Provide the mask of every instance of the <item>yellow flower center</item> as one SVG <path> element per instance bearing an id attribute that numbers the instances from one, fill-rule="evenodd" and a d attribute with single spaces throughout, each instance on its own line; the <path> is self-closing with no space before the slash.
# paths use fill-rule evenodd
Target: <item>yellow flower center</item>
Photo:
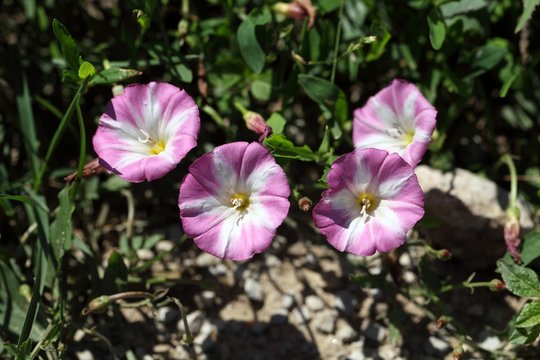
<path id="1" fill-rule="evenodd" d="M 409 131 L 403 135 L 403 139 L 406 146 L 407 146 L 413 142 L 414 136 L 414 131 Z"/>
<path id="2" fill-rule="evenodd" d="M 241 212 L 245 211 L 248 207 L 250 203 L 249 198 L 246 194 L 237 193 L 230 199 L 230 203 L 233 208 Z"/>
<path id="3" fill-rule="evenodd" d="M 370 193 L 360 193 L 357 199 L 357 202 L 360 207 L 360 216 L 368 215 L 368 220 L 370 215 L 372 215 L 375 210 L 378 206 L 380 202 L 380 200 L 372 194 Z"/>
<path id="4" fill-rule="evenodd" d="M 157 155 L 165 150 L 166 145 L 165 141 L 161 140 L 156 140 L 158 141 L 153 141 L 151 150 L 150 151 L 153 155 Z"/>
<path id="5" fill-rule="evenodd" d="M 158 139 L 157 140 L 150 136 L 145 130 L 141 129 L 138 130 L 146 137 L 144 138 L 138 137 L 137 140 L 141 143 L 150 145 L 150 154 L 155 155 L 157 155 L 164 151 L 166 147 L 166 143 L 164 140 Z"/>

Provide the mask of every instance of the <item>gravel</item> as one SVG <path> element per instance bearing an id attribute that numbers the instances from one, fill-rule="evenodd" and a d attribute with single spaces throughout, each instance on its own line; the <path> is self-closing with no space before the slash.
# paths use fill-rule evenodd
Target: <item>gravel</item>
<path id="1" fill-rule="evenodd" d="M 251 278 L 247 278 L 245 281 L 244 286 L 244 290 L 248 298 L 252 301 L 262 303 L 264 299 L 263 294 L 263 290 L 260 284 L 255 280 Z"/>

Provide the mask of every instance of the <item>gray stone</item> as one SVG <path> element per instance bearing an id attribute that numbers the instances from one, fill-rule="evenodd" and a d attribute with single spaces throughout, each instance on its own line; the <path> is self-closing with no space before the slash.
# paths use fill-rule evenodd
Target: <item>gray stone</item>
<path id="1" fill-rule="evenodd" d="M 268 268 L 272 268 L 281 266 L 282 263 L 280 259 L 276 256 L 272 254 L 267 254 L 267 256 L 265 258 L 265 263 Z"/>
<path id="2" fill-rule="evenodd" d="M 496 336 L 487 336 L 483 341 L 478 344 L 480 348 L 481 348 L 488 351 L 495 351 L 499 349 L 502 345 L 502 343 L 500 339 Z"/>
<path id="3" fill-rule="evenodd" d="M 255 302 L 263 302 L 263 290 L 260 284 L 255 280 L 251 278 L 247 278 L 245 281 L 244 286 L 244 290 L 246 294 L 249 299 Z"/>
<path id="4" fill-rule="evenodd" d="M 435 355 L 448 352 L 450 348 L 449 344 L 442 340 L 434 336 L 430 336 L 428 339 L 429 346 L 426 346 L 426 352 Z"/>
<path id="5" fill-rule="evenodd" d="M 350 342 L 355 339 L 358 335 L 356 331 L 347 323 L 346 322 L 342 322 L 338 327 L 336 333 L 335 332 L 335 337 L 344 343 L 346 343 Z"/>
<path id="6" fill-rule="evenodd" d="M 477 269 L 493 265 L 497 259 L 503 256 L 505 252 L 505 244 L 503 236 L 503 229 L 506 218 L 506 208 L 508 204 L 508 192 L 504 189 L 498 187 L 496 183 L 466 170 L 460 169 L 446 173 L 431 168 L 427 166 L 418 166 L 415 171 L 422 188 L 425 193 L 425 211 L 427 215 L 438 219 L 442 222 L 437 226 L 425 229 L 426 237 L 437 246 L 448 249 L 454 257 L 462 260 L 464 266 Z M 518 201 L 518 206 L 521 211 L 520 223 L 523 229 L 529 229 L 533 227 L 531 212 L 524 202 Z"/>
<path id="7" fill-rule="evenodd" d="M 307 307 L 305 306 L 299 306 L 301 307 L 296 307 L 294 310 L 294 314 L 299 324 L 304 324 L 310 321 L 311 319 L 311 313 Z"/>
<path id="8" fill-rule="evenodd" d="M 378 343 L 382 343 L 386 336 L 387 331 L 386 328 L 375 322 L 372 322 L 368 320 L 369 321 L 365 321 L 362 327 L 363 331 L 363 335 L 368 339 L 369 339 Z"/>
<path id="9" fill-rule="evenodd" d="M 221 263 L 218 263 L 218 264 L 210 266 L 208 269 L 211 275 L 212 274 L 214 276 L 221 276 L 227 274 L 229 270 L 225 264 Z"/>
<path id="10" fill-rule="evenodd" d="M 336 298 L 335 307 L 339 310 L 347 314 L 354 314 L 358 309 L 358 301 L 350 292 L 346 290 L 342 290 L 336 294 Z"/>
<path id="11" fill-rule="evenodd" d="M 199 310 L 197 310 L 187 315 L 187 320 L 189 328 L 189 329 L 192 335 L 195 335 L 199 333 L 204 320 L 205 320 L 205 316 L 203 312 Z M 177 327 L 181 335 L 182 334 L 186 331 L 185 330 L 183 319 L 180 319 L 178 323 Z"/>
<path id="12" fill-rule="evenodd" d="M 203 351 L 206 351 L 210 349 L 215 345 L 215 341 L 217 337 L 217 329 L 215 325 L 206 320 L 205 320 L 202 325 L 199 333 L 194 340 L 194 343 L 202 348 Z"/>
<path id="13" fill-rule="evenodd" d="M 94 360 L 94 358 L 92 352 L 88 350 L 82 350 L 84 351 L 76 352 L 76 355 L 79 360 Z"/>
<path id="14" fill-rule="evenodd" d="M 281 299 L 283 308 L 290 310 L 295 306 L 296 302 L 294 295 L 290 294 L 283 294 Z"/>
<path id="15" fill-rule="evenodd" d="M 335 310 L 327 310 L 322 312 L 316 316 L 313 320 L 312 324 L 316 330 L 322 333 L 326 334 L 330 334 L 334 332 L 337 318 L 338 314 Z"/>
<path id="16" fill-rule="evenodd" d="M 324 309 L 325 305 L 323 301 L 318 297 L 315 295 L 310 295 L 306 297 L 305 302 L 306 305 L 311 311 L 316 312 L 321 310 Z"/>
<path id="17" fill-rule="evenodd" d="M 167 325 L 176 322 L 180 315 L 180 312 L 178 308 L 174 306 L 166 306 L 168 307 L 163 307 L 159 308 L 158 313 L 158 317 L 159 321 Z"/>
<path id="18" fill-rule="evenodd" d="M 195 263 L 197 267 L 207 267 L 218 264 L 221 260 L 218 258 L 208 253 L 204 252 L 197 256 Z"/>
<path id="19" fill-rule="evenodd" d="M 362 350 L 354 350 L 345 358 L 348 360 L 365 360 L 366 358 L 363 353 Z"/>

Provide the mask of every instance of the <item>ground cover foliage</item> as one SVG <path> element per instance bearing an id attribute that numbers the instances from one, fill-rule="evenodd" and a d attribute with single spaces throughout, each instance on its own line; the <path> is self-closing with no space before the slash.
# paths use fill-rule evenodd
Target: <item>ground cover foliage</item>
<path id="1" fill-rule="evenodd" d="M 511 190 L 508 221 L 520 216 L 512 209 L 518 193 L 535 212 L 540 204 L 540 159 L 539 118 L 540 90 L 538 38 L 539 26 L 534 10 L 539 1 L 435 0 L 376 1 L 372 0 L 313 0 L 316 14 L 311 25 L 307 12 L 298 20 L 275 12 L 275 1 L 213 0 L 206 1 L 26 0 L 5 2 L 0 12 L 1 57 L 0 62 L 0 200 L 1 210 L 0 273 L 0 353 L 7 358 L 61 358 L 69 353 L 75 332 L 81 329 L 110 347 L 110 342 L 99 333 L 99 323 L 119 321 L 115 308 L 128 304 L 153 309 L 172 304 L 191 304 L 189 286 L 216 286 L 185 275 L 172 278 L 153 272 L 154 263 L 193 256 L 198 252 L 193 242 L 180 232 L 178 213 L 178 187 L 190 163 L 215 147 L 233 141 L 257 141 L 260 136 L 247 129 L 244 116 L 248 110 L 260 114 L 274 132 L 262 142 L 285 170 L 291 189 L 289 217 L 295 220 L 296 228 L 286 222 L 280 231 L 292 243 L 308 238 L 315 242 L 326 243 L 303 210 L 319 201 L 321 192 L 327 188 L 326 175 L 335 158 L 352 150 L 352 112 L 396 77 L 415 83 L 437 111 L 437 127 L 423 163 L 446 172 L 460 167 L 478 173 Z M 484 279 L 465 278 L 444 270 L 453 261 L 446 250 L 425 241 L 421 230 L 438 226 L 438 219 L 425 216 L 405 246 L 384 257 L 386 266 L 378 276 L 370 275 L 360 259 L 348 279 L 364 288 L 377 288 L 415 300 L 425 317 L 457 338 L 453 357 L 534 358 L 540 332 L 540 288 L 537 259 L 540 255 L 540 233 L 530 228 L 513 254 L 500 254 L 500 259 L 481 271 Z M 197 102 L 202 120 L 198 144 L 172 172 L 157 182 L 132 184 L 107 173 L 83 178 L 83 166 L 96 157 L 90 142 L 106 103 L 128 83 L 168 82 L 186 90 Z M 446 304 L 443 294 L 464 288 L 519 299 L 519 306 L 503 327 L 495 330 L 503 342 L 500 348 L 488 351 L 477 346 Z M 411 287 L 397 280 L 394 257 L 408 247 L 419 247 L 416 269 L 420 280 Z M 154 258 L 140 258 L 141 250 L 152 249 L 167 236 L 175 246 L 158 252 Z M 399 339 L 402 318 L 395 316 L 384 319 L 394 339 Z M 77 172 L 71 184 L 63 178 Z M 193 341 L 188 331 L 183 341 Z"/>

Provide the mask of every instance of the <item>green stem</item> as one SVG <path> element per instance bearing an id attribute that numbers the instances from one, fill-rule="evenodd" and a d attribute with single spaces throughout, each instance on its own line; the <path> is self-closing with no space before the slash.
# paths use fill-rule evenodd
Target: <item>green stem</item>
<path id="1" fill-rule="evenodd" d="M 505 164 L 506 164 L 509 170 L 510 174 L 510 193 L 509 204 L 508 208 L 510 209 L 516 207 L 517 197 L 517 173 L 515 165 L 512 158 L 509 154 L 506 154 L 501 157 L 500 161 Z"/>
<path id="2" fill-rule="evenodd" d="M 36 191 L 41 187 L 42 181 L 47 168 L 47 166 L 70 120 L 74 112 L 79 101 L 81 95 L 85 90 L 90 79 L 88 76 L 80 86 L 74 96 L 55 133 L 47 150 L 46 156 L 44 161 L 37 175 L 34 180 L 33 189 Z"/>
<path id="3" fill-rule="evenodd" d="M 335 44 L 333 59 L 333 64 L 331 76 L 331 82 L 334 83 L 335 81 L 335 75 L 337 67 L 338 57 L 339 45 L 341 36 L 341 32 L 343 15 L 343 11 L 345 0 L 342 0 L 340 6 L 339 14 L 339 18 L 336 37 Z"/>
<path id="4" fill-rule="evenodd" d="M 77 171 L 77 178 L 80 179 L 83 173 L 84 166 L 86 161 L 86 135 L 84 122 L 79 102 L 77 102 L 76 109 L 78 122 L 79 126 L 80 144 L 80 153 Z"/>
<path id="5" fill-rule="evenodd" d="M 238 111 L 239 110 L 242 114 L 243 115 L 245 115 L 249 110 L 243 106 L 240 102 L 236 101 L 235 100 L 234 105 Z"/>
<path id="6" fill-rule="evenodd" d="M 453 284 L 447 285 L 441 288 L 440 292 L 442 293 L 458 289 L 468 288 L 473 289 L 471 288 L 486 287 L 490 288 L 491 282 L 472 282 L 464 281 L 463 283 L 459 284 Z"/>

